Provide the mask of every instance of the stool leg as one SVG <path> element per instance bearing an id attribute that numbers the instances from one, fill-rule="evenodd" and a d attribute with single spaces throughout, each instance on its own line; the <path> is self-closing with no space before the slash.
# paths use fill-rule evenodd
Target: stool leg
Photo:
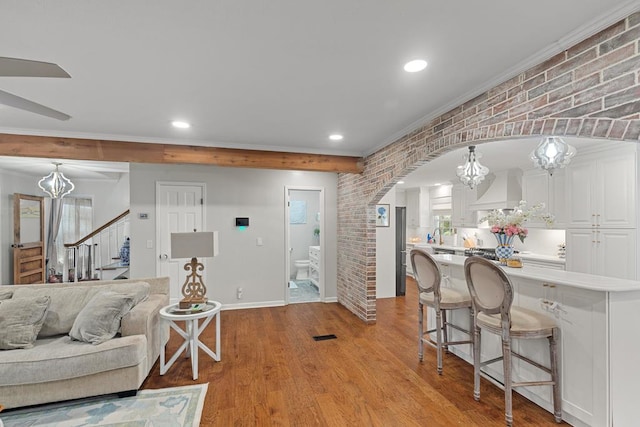
<path id="1" fill-rule="evenodd" d="M 551 373 L 553 383 L 553 393 L 554 415 L 555 420 L 558 424 L 562 422 L 562 404 L 561 389 L 558 358 L 557 345 L 557 328 L 553 328 L 552 334 L 549 338 Z"/>
<path id="2" fill-rule="evenodd" d="M 437 355 L 437 370 L 438 374 L 442 375 L 442 335 L 443 331 L 442 330 L 443 326 L 442 321 L 442 313 L 443 311 L 436 307 L 436 339 L 437 349 L 436 347 Z"/>
<path id="3" fill-rule="evenodd" d="M 447 312 L 446 310 L 442 310 L 442 318 L 443 338 L 443 347 L 446 352 L 448 352 L 448 345 L 446 344 L 449 340 L 447 328 Z"/>
<path id="4" fill-rule="evenodd" d="M 512 426 L 513 419 L 512 410 L 512 388 L 511 355 L 511 346 L 510 337 L 502 339 L 503 363 L 504 380 L 505 402 L 505 418 L 507 426 Z"/>
<path id="5" fill-rule="evenodd" d="M 423 341 L 424 332 L 423 325 L 423 319 L 424 315 L 423 310 L 423 304 L 419 302 L 418 313 L 419 324 L 418 339 L 418 350 L 419 360 L 422 361 L 423 359 L 423 350 L 424 346 Z"/>
<path id="6" fill-rule="evenodd" d="M 479 402 L 480 399 L 480 383 L 481 343 L 481 333 L 480 329 L 476 324 L 475 316 L 474 315 L 473 324 L 473 337 L 474 344 L 473 348 L 474 370 L 474 399 Z"/>

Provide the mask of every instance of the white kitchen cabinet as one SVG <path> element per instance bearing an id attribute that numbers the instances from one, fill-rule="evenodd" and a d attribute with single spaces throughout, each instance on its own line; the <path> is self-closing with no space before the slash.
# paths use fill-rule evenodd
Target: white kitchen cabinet
<path id="1" fill-rule="evenodd" d="M 609 229 L 596 227 L 591 229 L 567 229 L 566 234 L 566 270 L 571 271 L 627 279 L 636 279 L 636 229 Z"/>
<path id="2" fill-rule="evenodd" d="M 430 226 L 429 209 L 429 192 L 427 188 L 421 187 L 416 188 L 410 188 L 406 190 L 406 223 L 408 228 L 422 228 Z"/>
<path id="3" fill-rule="evenodd" d="M 477 212 L 470 209 L 470 205 L 476 201 L 477 197 L 476 189 L 472 189 L 462 184 L 452 185 L 451 195 L 452 197 L 452 214 L 451 218 L 453 227 L 477 227 Z"/>
<path id="4" fill-rule="evenodd" d="M 522 278 L 512 279 L 515 293 L 514 304 L 554 317 L 560 326 L 561 332 L 559 352 L 561 358 L 562 398 L 562 409 L 565 414 L 569 414 L 590 426 L 606 425 L 606 399 L 607 376 L 606 367 L 607 348 L 603 343 L 606 339 L 606 293 L 573 288 Z M 549 349 L 547 340 L 515 340 L 514 347 L 515 351 L 526 354 L 545 366 L 549 366 Z M 548 375 L 526 363 L 516 360 L 514 381 L 538 381 L 548 379 Z M 526 387 L 520 392 L 548 409 L 552 408 L 551 387 Z"/>
<path id="5" fill-rule="evenodd" d="M 538 219 L 532 219 L 526 225 L 531 228 L 547 228 L 564 229 L 566 224 L 565 173 L 563 169 L 556 170 L 551 177 L 546 170 L 534 169 L 523 172 L 522 181 L 522 198 L 531 207 L 538 203 L 544 203 L 546 211 L 554 216 L 554 222 L 552 226 L 548 227 L 545 222 Z"/>
<path id="6" fill-rule="evenodd" d="M 566 194 L 568 218 L 567 223 L 567 228 L 636 228 L 636 149 L 618 150 L 586 155 L 582 158 L 574 160 L 566 169 Z"/>

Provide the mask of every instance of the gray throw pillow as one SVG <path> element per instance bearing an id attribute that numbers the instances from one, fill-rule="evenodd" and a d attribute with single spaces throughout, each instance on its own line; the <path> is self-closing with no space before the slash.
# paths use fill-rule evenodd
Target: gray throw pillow
<path id="1" fill-rule="evenodd" d="M 29 298 L 16 298 L 0 301 L 0 350 L 24 349 L 33 347 L 45 319 L 46 312 L 50 302 L 50 298 L 46 296 Z"/>
<path id="2" fill-rule="evenodd" d="M 78 314 L 69 333 L 70 337 L 76 340 L 85 342 L 97 345 L 107 341 L 114 337 L 119 330 L 122 317 L 130 311 L 133 306 L 134 300 L 132 296 L 118 293 L 111 291 L 103 291 L 96 294 Z"/>

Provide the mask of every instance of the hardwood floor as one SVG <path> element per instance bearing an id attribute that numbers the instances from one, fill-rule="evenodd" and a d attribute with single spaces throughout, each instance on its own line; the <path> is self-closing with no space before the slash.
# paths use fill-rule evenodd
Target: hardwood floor
<path id="1" fill-rule="evenodd" d="M 406 297 L 377 300 L 377 325 L 366 325 L 339 304 L 310 303 L 271 308 L 224 311 L 221 318 L 222 360 L 216 363 L 201 351 L 199 361 L 200 368 L 198 381 L 192 381 L 189 359 L 180 358 L 164 376 L 160 376 L 157 363 L 143 387 L 151 389 L 209 382 L 202 420 L 202 426 L 440 426 L 504 426 L 504 394 L 500 389 L 483 380 L 481 402 L 473 401 L 473 367 L 452 354 L 445 354 L 443 376 L 436 374 L 434 349 L 426 346 L 424 362 L 419 362 L 417 354 L 417 294 L 414 282 L 408 281 Z M 552 415 L 514 392 L 514 425 L 555 425 Z M 213 324 L 200 336 L 213 349 L 215 329 Z M 173 331 L 167 350 L 171 355 L 179 345 L 178 337 Z M 314 341 L 312 336 L 335 333 L 337 340 Z"/>

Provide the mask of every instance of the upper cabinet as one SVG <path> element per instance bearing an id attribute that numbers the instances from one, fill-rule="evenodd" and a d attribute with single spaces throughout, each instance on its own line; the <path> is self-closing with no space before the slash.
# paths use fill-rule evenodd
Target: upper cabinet
<path id="1" fill-rule="evenodd" d="M 525 200 L 530 207 L 538 203 L 544 203 L 546 211 L 554 216 L 554 223 L 550 228 L 542 221 L 538 219 L 531 220 L 526 224 L 530 228 L 549 228 L 562 229 L 566 227 L 565 188 L 565 169 L 556 170 L 551 177 L 547 171 L 539 169 L 524 171 L 522 179 L 522 199 Z"/>
<path id="2" fill-rule="evenodd" d="M 406 219 L 407 227 L 412 228 L 422 228 L 430 226 L 429 203 L 429 190 L 425 187 L 420 187 L 418 188 L 410 188 L 406 190 Z"/>
<path id="3" fill-rule="evenodd" d="M 636 228 L 636 190 L 637 186 L 636 165 L 636 147 L 631 147 L 584 155 L 575 159 L 566 169 L 566 206 L 568 214 L 567 228 L 592 228 L 596 227 L 613 228 Z"/>
<path id="4" fill-rule="evenodd" d="M 471 206 L 476 200 L 477 196 L 476 189 L 472 189 L 462 184 L 457 184 L 452 186 L 451 192 L 452 200 L 452 225 L 455 227 L 477 227 L 477 211 L 471 210 Z"/>

